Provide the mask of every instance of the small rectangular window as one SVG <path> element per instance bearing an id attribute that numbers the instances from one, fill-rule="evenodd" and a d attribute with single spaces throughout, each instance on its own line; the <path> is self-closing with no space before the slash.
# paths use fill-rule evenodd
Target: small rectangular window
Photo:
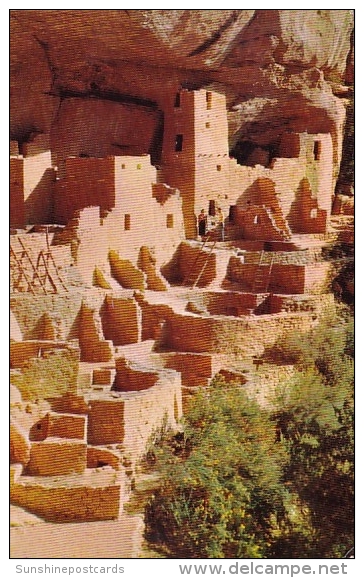
<path id="1" fill-rule="evenodd" d="M 216 212 L 216 205 L 215 200 L 210 200 L 209 203 L 209 209 L 208 214 L 211 216 L 215 216 Z"/>
<path id="2" fill-rule="evenodd" d="M 210 110 L 212 107 L 212 93 L 210 92 L 206 92 L 206 106 L 207 110 Z"/>
<path id="3" fill-rule="evenodd" d="M 174 224 L 173 218 L 173 214 L 167 214 L 166 219 L 166 225 L 169 229 L 173 228 Z"/>
<path id="4" fill-rule="evenodd" d="M 206 128 L 210 128 L 210 122 L 206 122 L 205 125 Z"/>
<path id="5" fill-rule="evenodd" d="M 138 169 L 136 170 L 141 170 L 142 169 L 142 165 L 139 163 L 138 163 L 136 168 Z"/>
<path id="6" fill-rule="evenodd" d="M 234 222 L 236 217 L 237 211 L 237 206 L 235 205 L 230 205 L 229 210 L 229 222 L 235 223 Z"/>
<path id="7" fill-rule="evenodd" d="M 221 165 L 217 165 L 216 167 L 217 171 L 221 172 L 220 171 L 222 170 L 222 166 Z"/>
<path id="8" fill-rule="evenodd" d="M 317 161 L 319 161 L 321 156 L 321 141 L 314 141 L 314 159 Z"/>
<path id="9" fill-rule="evenodd" d="M 125 214 L 124 217 L 124 230 L 130 230 L 131 228 L 131 218 L 130 214 Z"/>
<path id="10" fill-rule="evenodd" d="M 174 107 L 179 108 L 181 105 L 180 93 L 178 92 L 176 95 L 175 100 Z"/>
<path id="11" fill-rule="evenodd" d="M 177 134 L 175 140 L 175 152 L 181 152 L 183 148 L 183 135 L 181 134 Z"/>
<path id="12" fill-rule="evenodd" d="M 125 163 L 124 165 L 123 163 L 121 166 L 122 169 L 125 169 L 126 167 Z"/>

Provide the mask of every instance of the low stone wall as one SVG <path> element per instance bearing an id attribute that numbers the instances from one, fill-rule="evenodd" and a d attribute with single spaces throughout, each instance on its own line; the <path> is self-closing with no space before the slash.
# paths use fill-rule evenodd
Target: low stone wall
<path id="1" fill-rule="evenodd" d="M 319 295 L 291 295 L 287 296 L 283 295 L 270 295 L 268 299 L 269 305 L 269 313 L 290 312 L 313 312 L 320 313 L 325 307 L 332 306 L 334 302 L 334 298 L 333 294 L 321 294 Z"/>
<path id="2" fill-rule="evenodd" d="M 44 352 L 42 357 L 31 357 L 25 362 L 19 372 L 11 376 L 12 382 L 18 389 L 22 396 L 23 400 L 36 400 L 60 397 L 67 393 L 76 393 L 77 388 L 79 361 L 79 350 L 71 346 L 60 348 L 54 346 L 49 350 Z M 21 346 L 24 342 L 15 344 Z"/>
<path id="3" fill-rule="evenodd" d="M 279 247 L 278 243 L 272 241 L 270 249 L 265 249 L 265 256 L 267 257 L 271 254 L 274 258 L 274 264 L 289 265 L 306 265 L 318 262 L 322 262 L 323 259 L 321 247 L 313 247 L 302 250 L 298 250 L 291 247 L 288 251 L 288 246 L 285 250 Z M 242 256 L 243 258 L 242 262 L 245 264 L 253 264 L 258 265 L 261 257 L 261 251 L 253 250 L 248 249 L 244 251 Z M 268 245 L 267 241 L 264 245 Z"/>
<path id="4" fill-rule="evenodd" d="M 87 435 L 88 443 L 95 445 L 118 444 L 123 443 L 125 431 L 124 408 L 124 403 L 123 399 L 116 399 L 109 398 L 105 399 L 94 399 L 89 402 L 88 427 Z"/>
<path id="5" fill-rule="evenodd" d="M 129 455 L 134 463 L 145 453 L 148 442 L 160 429 L 165 427 L 175 429 L 182 414 L 181 385 L 181 375 L 175 371 L 169 370 L 160 370 L 158 374 L 158 379 L 155 385 L 141 391 L 119 392 L 104 394 L 104 398 L 92 399 L 89 403 L 88 434 L 88 443 L 95 445 L 106 445 L 113 444 L 122 446 L 125 455 Z"/>
<path id="6" fill-rule="evenodd" d="M 37 478 L 26 476 L 20 476 L 22 466 L 16 465 L 11 472 L 10 497 L 11 503 L 18 505 L 51 522 L 75 522 L 117 519 L 122 511 L 123 498 L 125 491 L 124 472 L 89 470 L 82 476 L 71 476 L 43 478 Z"/>
<path id="7" fill-rule="evenodd" d="M 269 275 L 269 265 L 249 264 L 245 264 L 244 259 L 237 257 L 232 257 L 229 262 L 227 276 L 229 280 L 239 283 L 243 291 L 252 291 L 258 270 L 265 269 L 264 275 L 270 280 L 266 291 L 272 292 L 294 294 L 304 293 L 305 273 L 305 267 L 297 265 L 286 265 L 274 264 Z"/>
<path id="8" fill-rule="evenodd" d="M 109 253 L 109 261 L 112 275 L 122 287 L 127 288 L 141 290 L 145 290 L 147 287 L 147 275 L 137 267 L 129 260 L 120 258 L 119 254 L 112 249 Z"/>
<path id="9" fill-rule="evenodd" d="M 30 341 L 12 342 L 10 345 L 10 367 L 15 368 L 22 368 L 31 358 L 41 358 L 45 352 L 57 349 L 58 350 L 72 350 L 76 349 L 67 342 L 63 343 L 51 341 L 38 340 Z"/>
<path id="10" fill-rule="evenodd" d="M 201 353 L 205 352 L 233 354 L 262 355 L 265 347 L 273 344 L 288 331 L 308 331 L 314 322 L 313 317 L 303 313 L 281 313 L 276 315 L 248 316 L 240 318 L 224 317 L 199 317 L 191 315 L 183 315 L 175 314 L 166 322 L 165 347 L 179 351 Z"/>
<path id="11" fill-rule="evenodd" d="M 54 437 L 85 440 L 86 438 L 86 416 L 68 414 L 57 414 L 53 413 L 48 415 L 48 432 L 47 437 Z"/>
<path id="12" fill-rule="evenodd" d="M 210 248 L 207 244 L 202 252 L 200 244 L 195 247 L 187 243 L 181 243 L 179 257 L 179 275 L 182 280 L 186 280 L 186 284 L 192 285 L 198 277 L 203 268 L 201 276 L 197 284 L 198 287 L 205 287 L 216 279 L 217 269 L 216 265 L 217 259 L 215 252 L 210 252 Z"/>
<path id="13" fill-rule="evenodd" d="M 164 323 L 169 317 L 173 315 L 173 309 L 168 305 L 160 304 L 162 305 L 150 304 L 146 302 L 141 302 L 140 304 L 142 312 L 142 335 L 141 337 L 143 341 L 149 339 L 160 340 L 163 330 Z"/>
<path id="14" fill-rule="evenodd" d="M 118 346 L 136 343 L 141 340 L 141 314 L 139 306 L 133 298 L 121 298 L 107 295 L 101 312 L 103 331 L 106 339 L 113 341 L 114 345 Z"/>
<path id="15" fill-rule="evenodd" d="M 180 373 L 183 387 L 204 387 L 208 385 L 213 374 L 213 360 L 211 355 L 188 353 L 165 354 L 164 359 L 166 367 L 174 369 Z"/>
<path id="16" fill-rule="evenodd" d="M 33 441 L 42 441 L 49 437 L 53 437 L 69 439 L 77 439 L 86 441 L 86 424 L 87 416 L 83 415 L 47 413 L 43 418 L 34 424 L 30 430 L 30 439 Z"/>
<path id="17" fill-rule="evenodd" d="M 78 337 L 78 315 L 80 310 L 83 297 L 82 292 L 74 291 L 59 295 L 49 295 L 13 294 L 10 299 L 10 306 L 17 320 L 25 340 L 43 339 L 43 327 L 42 318 L 45 314 L 50 315 L 59 320 L 61 333 L 58 339 L 60 341 L 64 341 Z M 104 296 L 100 290 L 95 290 L 97 300 L 101 306 Z M 88 290 L 88 295 L 93 291 Z"/>
<path id="18" fill-rule="evenodd" d="M 205 311 L 212 315 L 239 316 L 246 315 L 255 310 L 267 297 L 251 293 L 231 292 L 226 291 L 224 292 L 215 292 L 197 293 L 191 296 L 188 306 L 189 307 L 188 311 L 194 312 L 193 306 L 196 312 L 198 310 Z"/>
<path id="19" fill-rule="evenodd" d="M 132 461 L 140 459 L 145 452 L 151 439 L 158 437 L 160 429 L 169 429 L 176 430 L 179 421 L 182 416 L 182 408 L 181 379 L 180 374 L 172 370 L 162 370 L 160 379 L 154 387 L 137 393 L 127 393 L 124 398 L 125 404 L 124 418 L 125 422 L 125 431 L 124 444 L 125 454 L 130 456 Z"/>
<path id="20" fill-rule="evenodd" d="M 18 423 L 11 416 L 10 425 L 10 463 L 16 463 L 26 465 L 29 461 L 31 445 L 29 439 L 27 431 Z"/>
<path id="21" fill-rule="evenodd" d="M 306 266 L 305 273 L 305 293 L 316 294 L 327 293 L 330 289 L 332 278 L 331 280 L 332 272 L 332 264 L 328 262 L 324 262 L 322 263 L 316 263 Z"/>
<path id="22" fill-rule="evenodd" d="M 121 469 L 120 460 L 120 456 L 112 451 L 104 448 L 88 446 L 87 451 L 87 468 L 96 468 L 103 467 L 107 465 L 118 471 Z"/>
<path id="23" fill-rule="evenodd" d="M 286 222 L 281 214 L 280 220 L 274 221 L 274 214 L 269 214 L 269 212 L 264 206 L 253 206 L 244 211 L 243 211 L 238 207 L 236 222 L 241 228 L 243 238 L 249 240 L 265 240 L 280 241 L 289 237 L 289 230 Z"/>
<path id="24" fill-rule="evenodd" d="M 106 368 L 101 366 L 101 368 L 97 368 L 93 370 L 92 375 L 92 385 L 109 385 L 111 386 L 114 380 L 116 373 L 115 367 Z"/>
<path id="25" fill-rule="evenodd" d="M 138 261 L 138 265 L 145 274 L 147 279 L 147 286 L 149 290 L 158 291 L 167 291 L 169 284 L 156 269 L 156 259 L 149 247 L 143 245 L 140 249 Z"/>
<path id="26" fill-rule="evenodd" d="M 113 389 L 117 391 L 139 391 L 151 388 L 155 385 L 159 378 L 159 372 L 151 370 L 142 366 L 139 366 L 135 364 L 131 364 L 122 358 L 116 360 L 116 374 Z"/>
<path id="27" fill-rule="evenodd" d="M 80 474 L 85 470 L 87 461 L 86 458 L 86 442 L 79 440 L 70 440 L 49 438 L 40 442 L 33 442 L 31 446 L 29 462 L 27 466 L 27 474 L 34 476 L 49 476 L 64 475 L 72 473 L 76 473 Z"/>
<path id="28" fill-rule="evenodd" d="M 89 362 L 107 362 L 113 360 L 113 344 L 111 340 L 105 340 L 101 324 L 101 320 L 99 311 L 83 303 L 80 311 L 79 326 L 79 339 L 81 354 L 81 360 Z"/>
<path id="29" fill-rule="evenodd" d="M 244 257 L 231 257 L 228 267 L 227 276 L 229 280 L 240 284 L 241 290 L 248 292 L 253 289 L 255 280 L 259 270 L 259 274 L 264 270 L 264 278 L 269 280 L 267 292 L 281 294 L 290 294 L 319 293 L 327 292 L 328 282 L 331 266 L 329 263 L 321 262 L 298 264 L 291 263 L 287 264 L 283 263 L 274 263 L 271 268 L 268 264 L 259 266 L 259 260 L 255 263 L 246 263 Z"/>

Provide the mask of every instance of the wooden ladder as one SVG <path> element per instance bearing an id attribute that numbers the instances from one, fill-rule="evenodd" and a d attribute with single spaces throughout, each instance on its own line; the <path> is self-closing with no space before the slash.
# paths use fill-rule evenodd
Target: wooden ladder
<path id="1" fill-rule="evenodd" d="M 213 241 L 212 245 L 208 247 L 209 251 L 204 253 L 204 248 L 209 240 L 209 236 L 207 236 L 199 250 L 197 255 L 189 271 L 183 280 L 182 285 L 185 286 L 189 286 L 193 288 L 197 285 L 203 274 L 207 266 L 210 257 L 216 245 L 216 240 Z M 200 269 L 201 256 L 204 260 Z"/>
<path id="2" fill-rule="evenodd" d="M 255 276 L 253 284 L 252 293 L 266 293 L 268 288 L 271 276 L 272 269 L 274 261 L 274 254 L 270 253 L 267 253 L 262 249 L 260 256 L 259 262 Z"/>
<path id="3" fill-rule="evenodd" d="M 58 280 L 62 287 L 68 293 L 68 289 L 63 280 L 59 272 L 59 270 L 52 253 L 50 247 L 49 241 L 48 226 L 46 229 L 46 240 L 47 250 L 45 258 L 43 257 L 46 263 L 47 270 L 48 268 L 48 261 L 50 261 L 52 265 Z"/>
<path id="4" fill-rule="evenodd" d="M 18 287 L 23 277 L 26 284 L 26 290 L 35 295 L 35 289 L 40 288 L 44 294 L 51 292 L 46 288 L 47 281 L 50 283 L 53 293 L 58 293 L 57 285 L 50 271 L 50 265 L 51 265 L 59 282 L 64 290 L 68 291 L 60 275 L 49 246 L 48 229 L 46 233 L 47 251 L 42 250 L 39 252 L 36 264 L 34 264 L 33 260 L 22 240 L 17 238 L 22 250 L 16 251 L 10 246 L 11 256 L 17 268 L 17 279 L 13 284 L 13 290 L 22 290 Z"/>
<path id="5" fill-rule="evenodd" d="M 16 270 L 17 278 L 12 284 L 12 289 L 15 291 L 22 291 L 19 286 L 23 277 L 26 284 L 26 291 L 30 291 L 34 295 L 35 293 L 32 284 L 32 280 L 28 276 L 26 269 L 23 265 L 22 260 L 24 257 L 23 251 L 16 253 L 12 246 L 10 246 L 10 256 L 16 266 L 17 272 Z"/>
<path id="6" fill-rule="evenodd" d="M 18 240 L 21 247 L 21 251 L 15 252 L 16 251 L 11 247 L 12 255 L 18 268 L 19 274 L 18 281 L 16 285 L 18 285 L 22 275 L 26 281 L 27 285 L 27 291 L 29 291 L 33 294 L 35 294 L 34 290 L 37 286 L 41 288 L 44 294 L 48 293 L 47 292 L 45 286 L 44 279 L 40 275 L 28 251 L 19 237 Z M 14 289 L 18 288 L 14 285 Z M 28 276 L 32 274 L 31 278 Z"/>
<path id="7" fill-rule="evenodd" d="M 39 266 L 43 252 L 44 251 L 40 251 L 37 260 L 36 265 L 34 265 L 33 261 L 28 251 L 24 245 L 22 240 L 19 238 L 18 240 L 22 248 L 21 259 L 26 258 L 30 267 L 32 271 L 32 277 L 30 282 L 33 289 L 40 287 L 45 295 L 47 294 L 46 283 L 48 278 L 55 293 L 57 293 L 57 290 L 54 281 L 49 273 L 47 265 L 45 263 L 44 273 Z"/>

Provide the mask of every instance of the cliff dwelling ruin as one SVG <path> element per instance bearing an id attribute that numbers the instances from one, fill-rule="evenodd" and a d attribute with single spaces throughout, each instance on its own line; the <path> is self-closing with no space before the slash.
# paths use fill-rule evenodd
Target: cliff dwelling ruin
<path id="1" fill-rule="evenodd" d="M 163 427 L 178 430 L 185 403 L 199 388 L 207 387 L 215 375 L 231 374 L 264 397 L 264 350 L 292 330 L 307 331 L 314 327 L 323 311 L 335 302 L 331 287 L 333 263 L 325 258 L 322 248 L 351 232 L 352 209 L 346 210 L 335 195 L 340 154 L 330 130 L 314 133 L 307 129 L 282 131 L 272 148 L 256 147 L 245 164 L 231 155 L 226 95 L 213 88 L 179 88 L 165 91 L 162 108 L 144 109 L 128 132 L 129 141 L 105 146 L 102 128 L 92 144 L 86 131 L 73 133 L 76 115 L 53 132 L 31 132 L 26 137 L 12 140 L 10 153 L 11 399 L 11 502 L 48 521 L 75 522 L 118 519 L 132 492 L 135 472 L 151 438 Z M 160 153 L 149 148 L 155 126 L 159 125 Z M 205 232 L 200 236 L 198 217 L 203 208 L 205 216 Z M 89 99 L 87 104 L 96 116 L 100 101 Z M 272 383 L 287 369 L 279 366 L 271 375 Z M 133 130 L 143 134 L 136 147 L 133 142 Z"/>

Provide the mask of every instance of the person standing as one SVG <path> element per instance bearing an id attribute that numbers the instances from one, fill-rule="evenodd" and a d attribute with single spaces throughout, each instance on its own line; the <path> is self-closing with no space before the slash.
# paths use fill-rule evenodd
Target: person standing
<path id="1" fill-rule="evenodd" d="M 202 210 L 198 216 L 198 232 L 199 236 L 203 239 L 206 235 L 207 216 L 205 213 L 204 209 L 200 209 Z"/>
<path id="2" fill-rule="evenodd" d="M 220 206 L 217 209 L 217 218 L 218 226 L 220 231 L 221 237 L 221 241 L 224 241 L 225 233 L 225 222 L 224 215 Z"/>

